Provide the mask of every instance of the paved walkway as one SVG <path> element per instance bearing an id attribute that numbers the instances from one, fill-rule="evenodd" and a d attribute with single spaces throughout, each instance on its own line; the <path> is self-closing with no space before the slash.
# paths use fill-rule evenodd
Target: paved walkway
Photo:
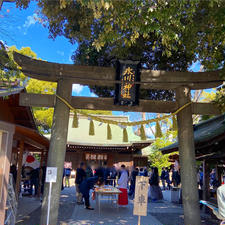
<path id="1" fill-rule="evenodd" d="M 81 205 L 77 205 L 75 202 L 75 187 L 70 188 L 66 188 L 62 191 L 60 204 L 58 224 L 63 225 L 136 225 L 138 220 L 137 216 L 133 216 L 133 203 L 130 199 L 128 207 L 119 207 L 119 211 L 108 203 L 103 203 L 102 208 L 100 216 L 97 209 L 91 211 L 87 210 Z M 183 225 L 183 211 L 181 206 L 162 201 L 161 203 L 148 203 L 148 215 L 145 217 L 141 217 L 141 225 Z M 37 221 L 39 221 L 40 215 L 40 201 L 33 199 L 26 198 L 22 199 L 18 211 L 19 216 L 16 225 L 38 225 Z M 218 224 L 218 222 L 204 215 L 202 219 L 202 224 L 207 225 L 214 225 Z M 30 208 L 36 209 L 28 215 L 28 209 L 26 208 Z M 96 207 L 95 201 L 91 201 L 91 206 Z M 27 215 L 24 219 L 21 219 L 23 215 Z M 31 205 L 33 200 L 33 206 L 28 207 Z"/>

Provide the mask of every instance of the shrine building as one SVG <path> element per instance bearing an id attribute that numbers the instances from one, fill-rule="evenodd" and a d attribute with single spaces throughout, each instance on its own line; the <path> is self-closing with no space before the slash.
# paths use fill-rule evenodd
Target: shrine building
<path id="1" fill-rule="evenodd" d="M 79 123 L 78 128 L 73 128 L 73 113 L 71 113 L 69 121 L 68 130 L 67 145 L 65 161 L 68 162 L 72 162 L 73 169 L 75 169 L 79 166 L 80 162 L 84 162 L 88 165 L 96 164 L 103 165 L 105 161 L 109 167 L 115 165 L 120 166 L 118 165 L 124 164 L 130 168 L 133 166 L 138 166 L 140 167 L 147 166 L 148 162 L 148 157 L 142 154 L 142 150 L 152 144 L 152 140 L 148 139 L 144 141 L 141 141 L 139 136 L 134 133 L 132 127 L 127 127 L 128 138 L 128 142 L 123 142 L 123 129 L 118 126 L 111 125 L 112 140 L 107 140 L 107 124 L 98 122 L 94 122 L 95 135 L 89 135 L 89 126 L 90 122 L 87 117 L 82 115 L 78 115 L 78 119 Z M 124 122 L 128 122 L 128 116 L 101 115 L 97 115 L 103 119 L 111 119 L 115 121 Z"/>

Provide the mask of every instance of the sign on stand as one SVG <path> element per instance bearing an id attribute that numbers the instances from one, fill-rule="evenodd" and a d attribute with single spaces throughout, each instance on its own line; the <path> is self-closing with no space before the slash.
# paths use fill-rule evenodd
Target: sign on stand
<path id="1" fill-rule="evenodd" d="M 137 176 L 136 179 L 135 193 L 134 204 L 134 208 L 133 213 L 134 215 L 138 215 L 138 225 L 140 225 L 140 220 L 141 216 L 147 216 L 147 212 L 148 194 L 148 188 L 149 178 L 147 177 L 141 176 Z"/>
<path id="2" fill-rule="evenodd" d="M 46 172 L 46 179 L 45 181 L 49 183 L 50 183 L 49 191 L 48 202 L 47 220 L 47 225 L 49 225 L 50 208 L 51 202 L 51 197 L 52 183 L 57 181 L 57 167 L 47 167 Z"/>

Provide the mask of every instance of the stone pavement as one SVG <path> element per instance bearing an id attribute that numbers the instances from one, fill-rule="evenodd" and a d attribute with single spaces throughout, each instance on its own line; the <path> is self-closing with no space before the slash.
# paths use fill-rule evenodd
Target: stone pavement
<path id="1" fill-rule="evenodd" d="M 91 211 L 84 209 L 84 206 L 75 204 L 75 186 L 70 188 L 66 188 L 62 191 L 60 204 L 58 224 L 63 225 L 130 225 L 137 225 L 137 216 L 133 216 L 133 204 L 132 200 L 129 201 L 129 205 L 126 207 L 119 207 L 118 210 L 107 202 L 102 204 L 102 208 L 100 216 L 97 209 Z M 181 206 L 173 204 L 168 202 L 163 201 L 158 203 L 148 203 L 148 215 L 145 217 L 141 217 L 141 225 L 183 225 L 183 211 Z M 31 204 L 32 200 L 28 201 L 25 197 L 21 202 L 20 205 L 25 207 L 19 207 L 18 212 L 19 217 L 16 225 L 41 225 L 37 222 L 40 218 L 40 202 L 37 200 L 33 200 L 33 207 L 34 211 L 27 214 L 28 211 L 27 208 L 31 208 L 26 206 L 27 204 Z M 202 224 L 207 225 L 218 225 L 218 220 L 213 220 L 210 216 L 202 215 Z M 91 206 L 96 207 L 95 201 L 91 201 Z M 22 219 L 22 215 L 27 215 Z"/>

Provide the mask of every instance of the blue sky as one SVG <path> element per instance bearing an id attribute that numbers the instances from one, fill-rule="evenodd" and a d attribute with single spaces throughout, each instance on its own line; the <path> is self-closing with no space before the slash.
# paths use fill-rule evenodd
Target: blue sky
<path id="1" fill-rule="evenodd" d="M 71 57 L 72 53 L 76 50 L 77 46 L 76 44 L 72 45 L 66 38 L 62 37 L 58 37 L 54 40 L 49 38 L 48 29 L 43 27 L 35 18 L 37 17 L 36 11 L 37 7 L 33 1 L 26 10 L 20 10 L 16 8 L 15 3 L 4 3 L 1 11 L 0 12 L 0 40 L 3 40 L 9 46 L 15 45 L 19 49 L 22 47 L 30 47 L 37 54 L 38 58 L 49 61 L 50 62 L 67 63 L 71 64 L 72 63 Z M 86 96 L 95 97 L 95 95 L 91 92 L 87 86 L 82 86 L 77 84 L 73 86 L 73 95 L 80 96 Z M 133 113 L 113 112 L 114 114 L 119 115 L 126 115 L 130 117 L 130 120 L 136 120 L 141 119 L 141 113 Z M 200 70 L 200 63 L 196 62 L 188 69 L 195 72 Z M 151 115 L 153 114 L 149 114 L 148 117 Z"/>
<path id="2" fill-rule="evenodd" d="M 5 30 L 2 31 L 4 32 L 0 32 L 0 40 L 2 40 L 9 46 L 15 45 L 19 49 L 23 47 L 31 47 L 32 51 L 36 53 L 38 58 L 52 62 L 65 63 L 72 64 L 71 56 L 76 49 L 77 48 L 77 44 L 72 45 L 66 38 L 62 37 L 58 37 L 54 40 L 49 38 L 48 29 L 43 27 L 40 23 L 36 20 L 37 16 L 36 12 L 37 8 L 36 4 L 33 1 L 30 6 L 25 10 L 21 10 L 17 9 L 14 3 L 4 3 L 1 11 L 0 12 L 0 22 L 1 24 L 0 28 Z M 82 96 L 87 96 L 94 97 L 95 95 L 91 93 L 88 87 L 84 87 L 79 85 L 73 85 L 73 95 Z"/>

